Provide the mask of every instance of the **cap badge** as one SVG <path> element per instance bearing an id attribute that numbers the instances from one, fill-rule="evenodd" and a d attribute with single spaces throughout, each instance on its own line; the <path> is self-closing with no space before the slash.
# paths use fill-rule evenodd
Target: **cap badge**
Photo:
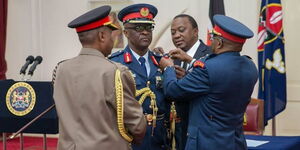
<path id="1" fill-rule="evenodd" d="M 141 16 L 145 17 L 149 15 L 149 9 L 145 7 L 144 7 L 140 9 L 140 12 Z"/>

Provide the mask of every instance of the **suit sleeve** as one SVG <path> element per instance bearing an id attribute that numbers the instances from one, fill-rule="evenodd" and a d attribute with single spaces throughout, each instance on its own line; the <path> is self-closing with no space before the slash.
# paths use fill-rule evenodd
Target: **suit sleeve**
<path id="1" fill-rule="evenodd" d="M 141 105 L 138 102 L 135 98 L 135 93 L 136 91 L 135 86 L 135 82 L 131 74 L 128 70 L 129 69 L 124 69 L 126 70 L 121 71 L 121 77 L 123 86 L 124 106 L 124 122 L 125 128 L 127 128 L 129 133 L 133 136 L 135 144 L 136 143 L 140 143 L 142 140 L 145 134 L 146 130 L 146 122 Z"/>
<path id="2" fill-rule="evenodd" d="M 199 67 L 193 68 L 193 71 L 187 74 L 184 78 L 177 80 L 176 75 L 174 68 L 168 67 L 165 71 L 163 75 L 164 77 L 163 87 L 165 96 L 169 97 L 175 100 L 176 101 L 188 100 L 192 99 L 192 98 L 200 95 L 207 94 L 209 90 L 209 79 L 208 75 L 207 70 Z"/>

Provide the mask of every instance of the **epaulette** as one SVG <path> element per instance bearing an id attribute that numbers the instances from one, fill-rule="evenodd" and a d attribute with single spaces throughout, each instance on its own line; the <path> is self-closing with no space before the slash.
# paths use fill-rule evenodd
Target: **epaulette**
<path id="1" fill-rule="evenodd" d="M 245 57 L 251 60 L 253 59 L 251 57 L 247 55 L 242 55 Z"/>
<path id="2" fill-rule="evenodd" d="M 116 52 L 115 52 L 108 56 L 109 60 L 110 59 L 114 57 L 116 57 L 123 54 L 124 52 L 124 50 L 120 50 Z"/>

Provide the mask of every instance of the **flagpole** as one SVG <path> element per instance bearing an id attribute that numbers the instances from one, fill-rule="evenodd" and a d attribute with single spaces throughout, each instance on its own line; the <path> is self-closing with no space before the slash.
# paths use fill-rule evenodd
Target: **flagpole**
<path id="1" fill-rule="evenodd" d="M 276 136 L 276 118 L 274 117 L 276 117 L 275 115 L 272 119 L 272 136 Z M 268 13 L 268 8 L 269 0 L 266 0 L 266 9 L 265 13 L 267 14 L 265 14 L 267 19 L 268 18 L 270 17 L 266 16 L 270 13 Z M 271 30 L 269 28 L 266 24 L 265 26 L 267 31 L 268 31 L 275 36 L 277 35 L 275 34 L 273 34 L 275 33 Z M 265 67 L 265 51 L 264 49 L 263 56 L 264 57 L 263 60 L 264 60 L 263 63 L 263 67 Z"/>
<path id="2" fill-rule="evenodd" d="M 276 116 L 274 116 L 272 120 L 272 136 L 276 136 Z"/>

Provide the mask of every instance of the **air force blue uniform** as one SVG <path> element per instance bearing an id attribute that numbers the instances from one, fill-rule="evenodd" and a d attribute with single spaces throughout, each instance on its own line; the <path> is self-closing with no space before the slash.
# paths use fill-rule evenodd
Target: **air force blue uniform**
<path id="1" fill-rule="evenodd" d="M 243 132 L 243 117 L 246 107 L 250 100 L 253 89 L 258 77 L 257 68 L 250 58 L 246 56 L 241 56 L 239 52 L 232 52 L 234 51 L 217 54 L 212 54 L 196 61 L 188 74 L 183 78 L 177 81 L 175 71 L 173 67 L 167 67 L 164 72 L 164 80 L 163 84 L 165 95 L 177 101 L 186 101 L 190 102 L 189 118 L 188 133 L 188 137 L 185 150 L 215 150 L 219 149 L 226 150 L 243 150 L 247 148 Z M 236 26 L 237 22 L 229 22 L 228 24 L 236 27 L 237 28 L 232 30 L 239 30 L 240 25 Z M 221 20 L 217 20 L 217 23 L 222 23 L 229 20 L 224 15 L 225 21 L 222 15 Z M 245 38 L 240 35 L 235 34 L 230 38 L 235 38 L 234 36 Z M 243 27 L 241 32 L 246 31 Z M 237 38 L 236 40 L 242 40 Z"/>
<path id="2" fill-rule="evenodd" d="M 166 115 L 167 111 L 167 103 L 164 96 L 162 86 L 162 73 L 158 66 L 161 57 L 156 55 L 152 52 L 148 50 L 148 54 L 143 56 L 144 57 L 148 56 L 148 60 L 145 65 L 145 58 L 143 58 L 143 61 L 138 58 L 136 58 L 138 54 L 133 54 L 133 52 L 128 45 L 124 50 L 115 53 L 111 55 L 110 59 L 116 62 L 118 62 L 128 67 L 132 72 L 135 79 L 136 85 L 136 89 L 139 90 L 148 87 L 155 95 L 156 104 L 158 109 L 157 115 L 156 126 L 153 126 L 154 121 L 152 120 L 155 115 L 154 109 L 149 107 L 152 103 L 148 95 L 142 104 L 143 110 L 147 120 L 148 124 L 146 134 L 141 144 L 139 145 L 133 144 L 133 150 L 167 150 L 167 131 L 165 125 L 165 121 L 168 116 Z M 123 22 L 123 24 L 129 23 L 132 24 L 144 24 L 153 25 L 154 21 L 153 19 L 157 13 L 157 9 L 155 6 L 148 4 L 135 4 L 124 8 L 120 11 L 118 15 L 118 19 Z M 136 98 L 139 99 L 144 96 L 140 96 Z"/>
<path id="3" fill-rule="evenodd" d="M 121 63 L 129 68 L 132 72 L 135 79 L 136 85 L 137 90 L 147 87 L 148 82 L 150 82 L 149 87 L 154 92 L 156 96 L 156 100 L 158 108 L 158 118 L 156 127 L 154 128 L 153 137 L 152 134 L 152 125 L 148 125 L 147 128 L 146 134 L 143 141 L 142 145 L 133 145 L 133 149 L 138 150 L 165 150 L 167 145 L 167 133 L 166 128 L 164 124 L 167 117 L 169 117 L 165 115 L 167 112 L 167 103 L 164 99 L 163 91 L 162 86 L 162 73 L 151 57 L 153 56 L 158 63 L 160 59 L 160 56 L 155 55 L 153 52 L 149 51 L 148 57 L 150 65 L 150 73 L 148 77 L 141 71 L 143 69 L 137 59 L 133 55 L 129 47 L 128 46 L 123 50 L 115 53 L 110 56 L 110 60 Z M 152 114 L 152 110 L 153 109 L 149 108 L 150 104 L 150 99 L 149 97 L 145 99 L 143 105 L 142 103 L 143 110 L 145 114 Z M 125 61 L 124 56 L 125 54 L 132 56 L 132 61 L 127 63 Z M 137 97 L 138 100 L 141 97 Z"/>
<path id="4" fill-rule="evenodd" d="M 178 120 L 176 123 L 175 135 L 176 141 L 176 146 L 177 150 L 184 150 L 186 144 L 187 136 L 188 120 L 188 116 L 189 104 L 190 103 L 186 102 L 179 101 L 175 103 Z M 211 48 L 204 44 L 202 40 L 199 40 L 200 44 L 196 52 L 193 57 L 195 59 L 200 59 L 200 58 L 205 56 L 206 55 L 211 54 Z M 179 66 L 181 65 L 181 61 L 176 59 L 175 61 L 174 59 L 174 64 Z M 185 67 L 184 69 L 186 69 Z"/>

